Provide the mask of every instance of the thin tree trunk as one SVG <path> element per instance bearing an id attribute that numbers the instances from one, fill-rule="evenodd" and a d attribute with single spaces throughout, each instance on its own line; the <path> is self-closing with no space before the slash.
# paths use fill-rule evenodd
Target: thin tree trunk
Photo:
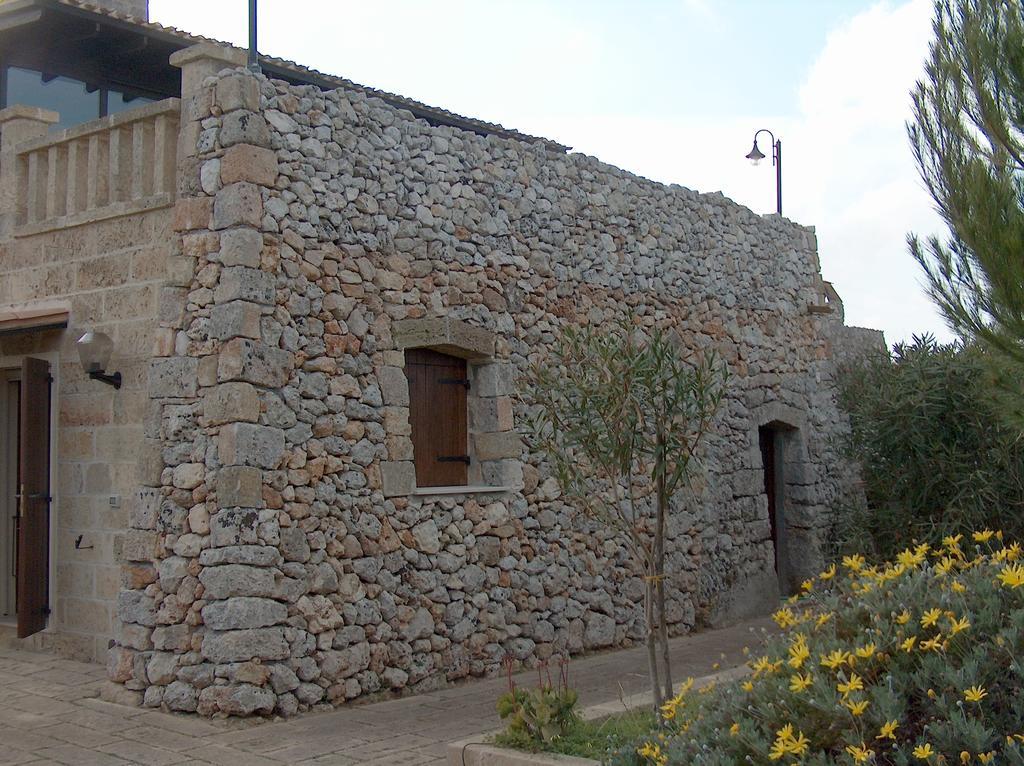
<path id="1" fill-rule="evenodd" d="M 664 473 L 659 476 L 657 491 L 657 520 L 655 546 L 656 594 L 658 617 L 659 638 L 661 643 L 665 688 L 664 696 L 666 700 L 674 696 L 667 625 L 665 586 L 665 543 L 668 508 L 668 500 L 666 493 Z"/>
<path id="2" fill-rule="evenodd" d="M 645 597 L 644 601 L 645 619 L 647 634 L 646 639 L 650 679 L 656 715 L 660 715 L 660 709 L 665 700 L 660 683 L 655 641 L 657 636 L 654 621 L 654 600 L 655 590 L 654 583 L 651 577 L 653 566 L 646 567 L 648 575 L 645 580 Z"/>

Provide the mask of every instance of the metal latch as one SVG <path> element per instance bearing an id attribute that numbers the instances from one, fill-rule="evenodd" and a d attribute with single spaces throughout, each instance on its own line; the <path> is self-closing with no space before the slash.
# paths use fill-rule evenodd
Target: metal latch
<path id="1" fill-rule="evenodd" d="M 470 456 L 466 455 L 456 455 L 454 456 L 439 456 L 437 459 L 438 462 L 461 462 L 469 465 L 471 461 Z"/>
<path id="2" fill-rule="evenodd" d="M 454 378 L 443 378 L 436 381 L 440 384 L 460 385 L 464 386 L 468 390 L 470 387 L 470 382 L 468 379 Z"/>

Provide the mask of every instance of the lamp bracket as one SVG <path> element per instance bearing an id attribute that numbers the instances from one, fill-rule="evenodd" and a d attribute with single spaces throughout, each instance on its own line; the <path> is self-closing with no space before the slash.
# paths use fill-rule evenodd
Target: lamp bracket
<path id="1" fill-rule="evenodd" d="M 116 389 L 120 389 L 122 385 L 122 377 L 120 372 L 116 372 L 109 374 L 97 371 L 91 371 L 87 373 L 91 379 L 100 381 L 112 386 Z"/>

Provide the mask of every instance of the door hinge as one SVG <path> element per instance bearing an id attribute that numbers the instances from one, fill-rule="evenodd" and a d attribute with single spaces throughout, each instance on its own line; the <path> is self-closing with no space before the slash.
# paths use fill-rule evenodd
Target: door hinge
<path id="1" fill-rule="evenodd" d="M 468 379 L 456 378 L 443 378 L 436 381 L 440 384 L 459 385 L 464 386 L 468 390 L 470 387 L 470 382 Z"/>
<path id="2" fill-rule="evenodd" d="M 453 456 L 441 456 L 437 457 L 437 462 L 461 462 L 469 465 L 471 461 L 470 456 L 466 455 L 455 455 Z"/>

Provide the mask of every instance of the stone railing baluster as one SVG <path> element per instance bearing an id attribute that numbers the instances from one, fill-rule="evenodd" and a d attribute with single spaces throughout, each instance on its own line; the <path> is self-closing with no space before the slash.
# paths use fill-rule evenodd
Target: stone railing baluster
<path id="1" fill-rule="evenodd" d="M 0 111 L 0 128 L 10 132 L 10 137 L 4 135 L 3 185 L 5 189 L 0 216 L 4 222 L 2 231 L 12 231 L 16 237 L 172 205 L 174 201 L 180 103 L 179 99 L 168 99 L 55 133 L 45 134 L 46 125 L 58 119 L 56 115 L 48 122 L 41 118 L 29 122 L 42 128 L 28 133 L 5 127 L 26 122 L 15 116 L 4 119 L 4 114 L 26 111 L 26 106 Z"/>

